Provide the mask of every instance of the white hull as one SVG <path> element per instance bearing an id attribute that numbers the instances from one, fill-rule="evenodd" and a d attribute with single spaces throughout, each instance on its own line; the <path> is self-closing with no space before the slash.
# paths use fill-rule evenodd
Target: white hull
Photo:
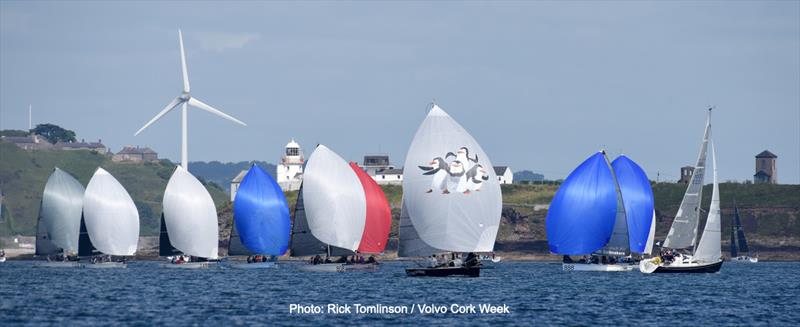
<path id="1" fill-rule="evenodd" d="M 102 262 L 100 263 L 95 263 L 81 264 L 82 269 L 83 268 L 96 269 L 104 269 L 123 268 L 127 268 L 127 264 L 126 263 L 118 262 Z"/>
<path id="2" fill-rule="evenodd" d="M 230 264 L 229 267 L 235 269 L 263 269 L 276 268 L 276 266 L 275 262 L 261 262 L 259 263 L 244 263 Z"/>
<path id="3" fill-rule="evenodd" d="M 661 272 L 675 273 L 688 272 L 706 272 L 713 273 L 719 271 L 722 261 L 720 260 L 713 262 L 698 262 L 688 255 L 685 255 L 668 264 L 662 262 L 659 257 L 647 259 L 640 261 L 639 268 L 640 272 L 650 274 L 648 273 Z"/>
<path id="4" fill-rule="evenodd" d="M 0 257 L 0 263 L 6 262 L 6 257 Z"/>
<path id="5" fill-rule="evenodd" d="M 50 268 L 77 268 L 81 267 L 82 264 L 78 262 L 72 261 L 58 262 L 60 261 L 53 261 L 51 262 L 43 262 L 35 263 L 34 265 L 35 267 Z"/>
<path id="6" fill-rule="evenodd" d="M 739 256 L 739 257 L 732 258 L 732 261 L 747 262 L 756 263 L 758 262 L 758 258 L 756 257 L 743 256 Z"/>
<path id="7" fill-rule="evenodd" d="M 627 264 L 593 264 L 571 263 L 563 263 L 562 266 L 563 271 L 575 271 L 598 272 L 625 272 L 630 271 L 635 269 L 637 267 L 635 265 Z"/>
<path id="8" fill-rule="evenodd" d="M 330 264 L 319 264 L 315 265 L 311 264 L 304 265 L 299 268 L 301 271 L 312 272 L 341 272 L 345 271 L 344 264 L 338 263 L 334 264 L 332 263 Z"/>
<path id="9" fill-rule="evenodd" d="M 209 262 L 190 262 L 188 263 L 182 263 L 178 264 L 172 263 L 165 263 L 160 265 L 161 268 L 176 269 L 205 269 L 209 268 Z"/>

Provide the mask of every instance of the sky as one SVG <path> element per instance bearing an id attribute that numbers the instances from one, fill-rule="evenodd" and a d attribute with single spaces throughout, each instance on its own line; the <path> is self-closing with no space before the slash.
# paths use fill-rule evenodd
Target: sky
<path id="1" fill-rule="evenodd" d="M 402 165 L 410 142 L 433 99 L 477 139 L 494 164 L 543 173 L 549 179 L 563 178 L 585 159 L 603 147 L 613 156 L 623 153 L 640 164 L 651 179 L 678 180 L 680 167 L 696 161 L 709 106 L 714 106 L 712 122 L 720 180 L 749 180 L 754 173 L 754 156 L 767 148 L 778 156 L 778 181 L 784 183 L 800 184 L 800 1 L 674 2 L 284 2 L 90 2 L 2 1 L 0 5 L 0 129 L 27 129 L 29 103 L 35 123 L 57 123 L 87 140 L 101 140 L 115 152 L 125 145 L 149 146 L 168 159 L 180 161 L 180 113 L 176 109 L 138 136 L 133 134 L 182 91 L 177 29 L 183 30 L 193 96 L 249 124 L 246 128 L 193 108 L 189 113 L 189 161 L 278 161 L 287 142 L 294 137 L 309 155 L 315 144 L 323 143 L 350 161 L 360 161 L 364 154 L 386 153 L 397 166 Z"/>

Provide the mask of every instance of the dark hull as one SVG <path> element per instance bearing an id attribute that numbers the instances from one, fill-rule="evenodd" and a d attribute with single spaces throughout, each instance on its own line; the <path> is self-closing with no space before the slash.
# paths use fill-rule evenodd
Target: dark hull
<path id="1" fill-rule="evenodd" d="M 464 267 L 444 267 L 442 268 L 412 268 L 406 269 L 407 276 L 414 277 L 442 277 L 455 276 L 476 277 L 480 277 L 480 267 L 472 267 L 468 268 Z"/>
<path id="2" fill-rule="evenodd" d="M 704 265 L 688 267 L 676 267 L 660 266 L 652 273 L 714 273 L 719 272 L 722 265 L 723 261 L 720 261 L 715 263 Z"/>

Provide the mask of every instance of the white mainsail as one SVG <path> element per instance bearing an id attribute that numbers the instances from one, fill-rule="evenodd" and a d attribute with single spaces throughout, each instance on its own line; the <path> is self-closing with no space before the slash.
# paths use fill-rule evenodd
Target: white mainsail
<path id="1" fill-rule="evenodd" d="M 43 192 L 39 222 L 49 236 L 50 242 L 62 249 L 64 254 L 75 254 L 78 250 L 78 237 L 80 230 L 80 223 L 85 189 L 73 176 L 56 167 L 48 179 Z"/>
<path id="2" fill-rule="evenodd" d="M 502 207 L 502 197 L 499 184 L 490 160 L 478 143 L 468 132 L 437 105 L 433 105 L 429 113 L 415 134 L 406 157 L 403 180 L 403 201 L 408 216 L 419 239 L 431 247 L 445 251 L 462 252 L 492 252 L 498 230 Z M 401 247 L 409 234 L 400 233 Z"/>
<path id="3" fill-rule="evenodd" d="M 171 245 L 185 254 L 205 258 L 214 259 L 218 257 L 218 228 L 217 212 L 212 198 L 203 185 L 190 173 L 181 166 L 178 166 L 169 181 L 164 194 L 163 205 L 164 218 L 167 228 Z"/>
<path id="4" fill-rule="evenodd" d="M 303 194 L 305 213 L 310 230 L 314 237 L 326 244 L 354 251 L 358 249 L 364 229 L 366 213 L 366 201 L 363 187 L 356 174 L 343 158 L 323 145 L 319 145 L 310 156 L 304 170 L 302 190 Z"/>
<path id="5" fill-rule="evenodd" d="M 713 181 L 712 196 L 711 203 L 703 233 L 693 257 L 700 262 L 716 262 L 722 257 L 721 250 L 721 223 L 720 206 L 719 189 L 717 177 L 716 157 L 713 139 L 711 142 L 712 159 Z"/>
<path id="6" fill-rule="evenodd" d="M 672 225 L 665 240 L 663 247 L 674 249 L 684 249 L 696 245 L 699 220 L 700 209 L 704 179 L 706 160 L 707 147 L 710 135 L 710 110 L 704 134 L 703 140 L 691 180 L 682 201 Z"/>
<path id="7" fill-rule="evenodd" d="M 654 242 L 656 225 L 656 218 L 655 209 L 653 212 L 649 233 L 644 252 L 642 254 L 652 255 L 652 252 Z"/>
<path id="8" fill-rule="evenodd" d="M 87 231 L 94 247 L 99 251 L 105 254 L 122 256 L 135 254 L 137 248 L 139 235 L 139 216 L 138 211 L 131 197 L 125 189 L 112 175 L 102 168 L 98 168 L 91 179 L 86 188 L 83 206 L 83 214 Z"/>

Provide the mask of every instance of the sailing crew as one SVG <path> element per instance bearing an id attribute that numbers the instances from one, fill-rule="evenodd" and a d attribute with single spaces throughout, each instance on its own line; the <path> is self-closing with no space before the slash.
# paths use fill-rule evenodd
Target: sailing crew
<path id="1" fill-rule="evenodd" d="M 366 263 L 371 264 L 375 264 L 377 263 L 376 259 L 374 255 L 372 255 L 367 259 Z"/>
<path id="2" fill-rule="evenodd" d="M 430 267 L 434 268 L 438 266 L 439 264 L 439 260 L 438 260 L 436 255 L 434 254 L 435 255 L 431 255 L 428 261 L 429 261 L 429 263 Z"/>

